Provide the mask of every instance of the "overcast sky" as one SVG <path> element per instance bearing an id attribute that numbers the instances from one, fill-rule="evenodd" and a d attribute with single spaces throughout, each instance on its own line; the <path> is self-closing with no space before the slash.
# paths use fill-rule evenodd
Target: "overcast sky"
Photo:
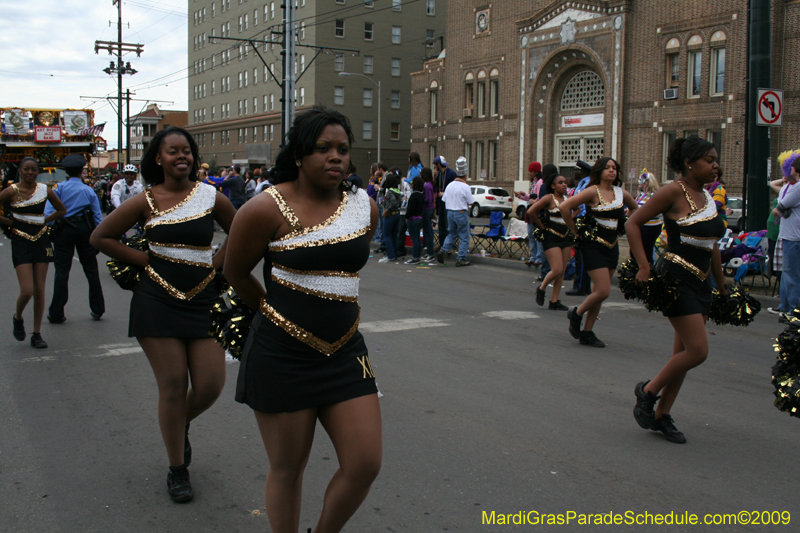
<path id="1" fill-rule="evenodd" d="M 45 108 L 89 108 L 95 110 L 95 124 L 108 122 L 102 135 L 108 142 L 108 149 L 117 148 L 117 120 L 116 113 L 117 77 L 108 75 L 102 71 L 113 58 L 106 51 L 94 52 L 94 41 L 117 41 L 117 7 L 109 0 L 0 0 L 0 98 L 0 107 Z M 123 89 L 129 88 L 138 100 L 165 100 L 158 105 L 163 109 L 188 110 L 187 69 L 187 0 L 129 0 L 122 3 L 123 42 L 144 44 L 144 52 L 139 59 L 133 52 L 123 57 L 139 73 L 123 76 Z M 149 102 L 131 101 L 131 115 L 137 114 Z M 113 108 L 105 99 L 85 100 L 80 96 L 114 96 Z"/>

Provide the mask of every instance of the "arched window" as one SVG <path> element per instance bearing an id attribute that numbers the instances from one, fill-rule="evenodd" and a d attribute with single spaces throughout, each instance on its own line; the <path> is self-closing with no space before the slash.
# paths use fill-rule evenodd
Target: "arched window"
<path id="1" fill-rule="evenodd" d="M 687 78 L 687 97 L 692 98 L 700 97 L 701 93 L 702 63 L 702 49 L 703 39 L 699 34 L 695 34 L 688 41 L 687 46 L 689 49 L 688 53 Z"/>
<path id="2" fill-rule="evenodd" d="M 680 58 L 679 60 L 681 42 L 676 38 L 671 38 L 667 43 L 665 51 L 666 55 L 666 88 L 674 88 L 680 86 L 680 81 L 679 77 L 680 73 Z"/>
<path id="3" fill-rule="evenodd" d="M 485 70 L 480 70 L 477 76 L 478 80 L 477 87 L 477 117 L 486 117 L 486 78 L 487 76 Z"/>
<path id="4" fill-rule="evenodd" d="M 711 96 L 719 96 L 724 93 L 725 81 L 726 53 L 726 43 L 727 37 L 724 31 L 717 31 L 712 36 L 710 42 L 711 49 L 710 52 L 711 57 L 710 72 L 710 81 L 709 92 Z"/>
<path id="5" fill-rule="evenodd" d="M 438 98 L 439 84 L 435 80 L 431 82 L 429 89 L 430 101 L 430 123 L 438 123 Z"/>
<path id="6" fill-rule="evenodd" d="M 473 115 L 474 103 L 474 75 L 472 72 L 468 72 L 465 76 L 465 90 L 464 107 L 463 116 L 470 119 Z"/>
<path id="7" fill-rule="evenodd" d="M 605 90 L 603 82 L 599 75 L 590 70 L 585 70 L 572 77 L 567 84 L 562 95 L 560 109 L 563 111 L 571 111 L 594 108 L 601 108 L 605 107 Z"/>
<path id="8" fill-rule="evenodd" d="M 499 71 L 497 68 L 493 68 L 490 72 L 489 91 L 489 100 L 490 116 L 497 116 L 499 113 Z"/>

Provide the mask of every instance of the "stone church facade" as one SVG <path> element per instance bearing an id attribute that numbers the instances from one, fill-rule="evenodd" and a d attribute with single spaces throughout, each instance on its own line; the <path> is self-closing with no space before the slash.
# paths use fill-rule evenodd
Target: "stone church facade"
<path id="1" fill-rule="evenodd" d="M 675 2 L 643 0 L 528 2 L 514 0 L 486 3 L 476 0 L 452 0 L 448 3 L 446 52 L 438 58 L 425 63 L 423 70 L 412 74 L 412 150 L 419 152 L 427 165 L 437 153 L 452 161 L 462 154 L 469 159 L 470 179 L 513 189 L 515 181 L 526 179 L 528 162 L 554 163 L 566 174 L 578 158 L 593 163 L 599 156 L 610 155 L 619 161 L 628 187 L 645 167 L 664 182 L 675 178 L 665 165 L 667 147 L 673 138 L 695 133 L 713 142 L 718 148 L 730 194 L 740 193 L 745 172 L 747 7 L 746 0 Z M 772 128 L 772 156 L 788 148 L 800 148 L 800 52 L 800 1 L 773 1 L 773 88 L 784 89 L 783 128 Z M 776 177 L 777 164 L 771 166 Z"/>

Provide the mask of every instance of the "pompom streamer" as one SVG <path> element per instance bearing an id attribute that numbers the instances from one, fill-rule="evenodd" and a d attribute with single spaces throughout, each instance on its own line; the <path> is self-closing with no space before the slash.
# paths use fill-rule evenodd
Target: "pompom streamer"
<path id="1" fill-rule="evenodd" d="M 597 233 L 597 222 L 591 214 L 588 211 L 586 215 L 575 220 L 575 223 L 577 234 L 574 241 L 574 246 L 579 248 L 595 240 Z"/>
<path id="2" fill-rule="evenodd" d="M 791 416 L 800 417 L 800 319 L 789 317 L 790 323 L 782 333 L 776 338 L 775 350 L 778 354 L 777 361 L 772 368 L 772 383 L 775 388 L 774 394 L 776 398 L 774 402 L 775 407 L 782 411 L 786 412 Z"/>
<path id="3" fill-rule="evenodd" d="M 761 305 L 759 301 L 742 288 L 738 283 L 729 293 L 727 297 L 721 295 L 717 289 L 714 289 L 712 293 L 712 304 L 709 319 L 719 325 L 747 326 L 752 322 L 761 309 Z"/>
<path id="4" fill-rule="evenodd" d="M 133 290 L 140 278 L 140 276 L 144 269 L 141 267 L 122 262 L 115 259 L 107 260 L 107 266 L 112 277 L 123 290 Z M 123 238 L 121 242 L 127 246 L 140 251 L 146 251 L 148 248 L 148 242 L 145 236 L 137 234 L 129 238 Z"/>
<path id="5" fill-rule="evenodd" d="M 211 308 L 211 328 L 210 335 L 237 360 L 241 358 L 243 349 L 255 312 L 240 299 L 233 288 L 229 287 L 217 300 Z"/>
<path id="6" fill-rule="evenodd" d="M 660 273 L 652 268 L 649 280 L 644 283 L 636 283 L 636 276 L 639 270 L 638 265 L 634 259 L 629 259 L 620 266 L 618 273 L 618 285 L 625 298 L 629 300 L 633 299 L 641 301 L 649 311 L 661 312 L 669 308 L 678 299 L 677 281 L 667 273 Z"/>

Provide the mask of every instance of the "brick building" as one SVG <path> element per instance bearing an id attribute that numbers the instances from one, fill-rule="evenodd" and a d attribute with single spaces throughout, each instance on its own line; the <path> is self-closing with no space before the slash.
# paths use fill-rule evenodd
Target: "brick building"
<path id="1" fill-rule="evenodd" d="M 696 133 L 717 145 L 730 195 L 740 193 L 745 169 L 744 151 L 746 92 L 747 0 L 671 2 L 653 0 L 519 1 L 451 0 L 448 4 L 446 50 L 439 58 L 426 62 L 422 71 L 412 73 L 412 146 L 429 165 L 435 152 L 453 161 L 459 154 L 468 157 L 471 179 L 491 181 L 508 188 L 525 178 L 528 162 L 556 163 L 566 173 L 577 158 L 592 162 L 604 154 L 618 159 L 628 182 L 646 167 L 663 181 L 675 178 L 665 165 L 667 146 L 674 137 Z M 773 87 L 785 90 L 783 128 L 772 128 L 772 154 L 800 146 L 800 46 L 800 1 L 773 0 Z"/>
<path id="2" fill-rule="evenodd" d="M 144 111 L 136 115 L 130 117 L 129 126 L 131 129 L 131 139 L 130 162 L 134 164 L 139 165 L 145 150 L 153 136 L 161 129 L 172 126 L 179 127 L 186 127 L 188 123 L 188 111 L 164 110 L 159 109 L 158 104 L 149 104 Z"/>
<path id="3" fill-rule="evenodd" d="M 295 103 L 297 112 L 319 103 L 335 108 L 349 117 L 355 138 L 352 155 L 362 177 L 368 175 L 368 165 L 377 160 L 379 138 L 382 159 L 391 165 L 407 166 L 411 109 L 411 72 L 421 69 L 424 59 L 439 51 L 438 39 L 443 35 L 446 14 L 444 0 L 296 0 L 296 20 Z M 256 51 L 244 42 L 216 39 L 215 36 L 280 41 L 282 28 L 282 2 L 275 0 L 190 0 L 189 5 L 188 57 L 189 61 L 189 130 L 196 138 L 204 161 L 216 166 L 239 164 L 252 166 L 272 163 L 281 145 L 281 90 L 269 71 L 281 80 L 282 58 L 280 44 L 262 44 Z"/>

